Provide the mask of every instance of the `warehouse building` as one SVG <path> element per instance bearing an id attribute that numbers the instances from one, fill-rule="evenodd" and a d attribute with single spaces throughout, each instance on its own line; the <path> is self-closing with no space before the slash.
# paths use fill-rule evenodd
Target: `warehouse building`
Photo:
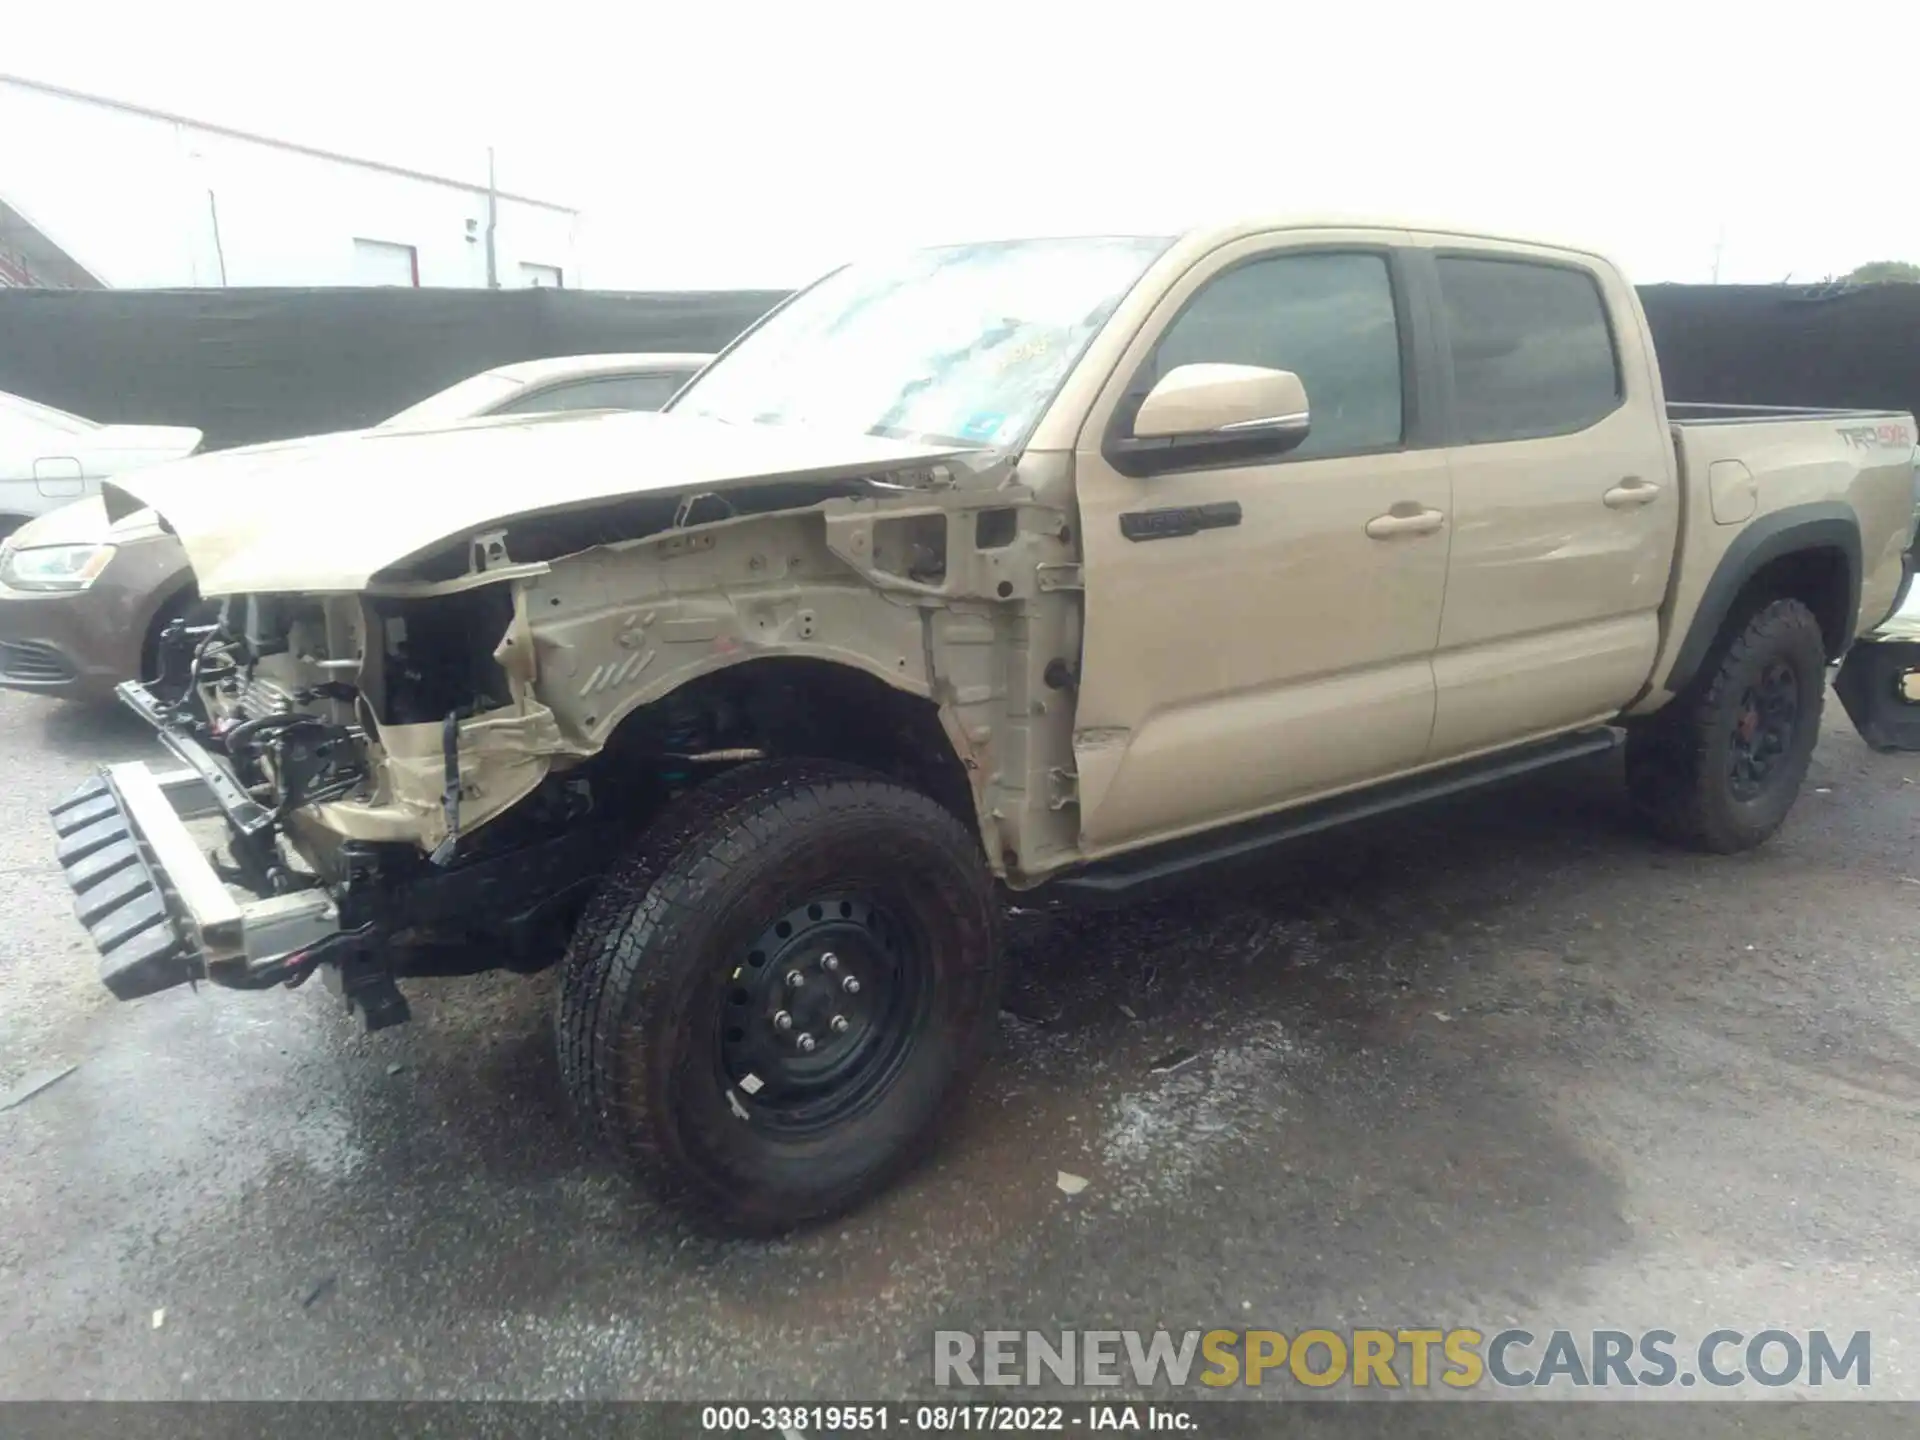
<path id="1" fill-rule="evenodd" d="M 489 189 L 486 154 L 476 155 L 476 179 L 458 179 L 295 144 L 17 77 L 0 75 L 0 136 L 36 137 L 36 143 L 0 147 L 0 285 L 60 288 L 385 285 L 451 287 L 580 286 L 575 260 L 579 215 L 567 205 Z"/>

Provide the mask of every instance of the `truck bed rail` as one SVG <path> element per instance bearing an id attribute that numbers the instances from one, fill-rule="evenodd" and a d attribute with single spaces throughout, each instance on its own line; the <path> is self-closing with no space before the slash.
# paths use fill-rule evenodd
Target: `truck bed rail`
<path id="1" fill-rule="evenodd" d="M 1850 419 L 1897 415 L 1902 412 L 1879 408 L 1805 407 L 1670 401 L 1665 408 L 1672 423 L 1694 425 L 1793 420 Z"/>

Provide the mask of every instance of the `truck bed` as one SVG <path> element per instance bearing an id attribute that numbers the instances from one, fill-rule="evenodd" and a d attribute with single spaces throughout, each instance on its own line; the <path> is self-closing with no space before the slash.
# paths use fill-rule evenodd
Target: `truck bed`
<path id="1" fill-rule="evenodd" d="M 1671 617 L 1697 615 L 1731 545 L 1764 542 L 1766 530 L 1783 525 L 1825 525 L 1844 546 L 1844 533 L 1885 538 L 1877 549 L 1857 556 L 1858 605 L 1853 633 L 1871 630 L 1888 617 L 1899 597 L 1916 508 L 1913 416 L 1890 410 L 1789 407 L 1680 402 L 1667 404 L 1684 522 L 1663 616 L 1666 636 L 1645 704 L 1663 699 L 1686 639 L 1686 627 L 1674 625 Z"/>

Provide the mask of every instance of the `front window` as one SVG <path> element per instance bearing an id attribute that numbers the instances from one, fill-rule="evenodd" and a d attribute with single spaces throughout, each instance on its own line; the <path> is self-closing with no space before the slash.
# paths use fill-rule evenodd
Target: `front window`
<path id="1" fill-rule="evenodd" d="M 1091 339 L 1169 241 L 1158 238 L 1099 238 L 981 243 L 943 247 L 843 268 L 802 293 L 701 374 L 670 406 L 673 411 L 738 424 L 806 425 L 944 445 L 1015 448 L 1025 439 Z"/>
<path id="2" fill-rule="evenodd" d="M 1364 453 L 1398 447 L 1403 435 L 1401 343 L 1389 267 L 1384 256 L 1372 253 L 1325 252 L 1284 254 L 1251 261 L 1221 273 L 1200 290 L 1160 339 L 1149 374 L 1141 377 L 1140 394 L 1174 368 L 1193 363 L 1234 363 L 1293 371 L 1302 379 L 1310 405 L 1312 425 L 1308 438 L 1285 458 L 1296 460 Z"/>

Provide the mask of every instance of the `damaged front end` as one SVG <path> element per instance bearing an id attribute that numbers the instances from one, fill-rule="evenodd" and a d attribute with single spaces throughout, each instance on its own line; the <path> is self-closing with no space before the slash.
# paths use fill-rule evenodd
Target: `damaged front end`
<path id="1" fill-rule="evenodd" d="M 375 1028 L 408 1018 L 398 979 L 551 965 L 607 863 L 672 796 L 726 767 L 773 755 L 928 755 L 929 786 L 970 811 L 988 739 L 1008 681 L 1016 611 L 1072 553 L 1063 520 L 996 460 L 957 477 L 914 468 L 621 500 L 595 509 L 521 517 L 417 547 L 346 590 L 225 594 L 213 624 L 168 632 L 160 681 L 121 686 L 120 699 L 151 725 L 176 768 L 115 765 L 54 810 L 59 859 L 100 956 L 103 983 L 123 1000 L 199 980 L 245 989 L 300 985 L 318 971 Z M 915 697 L 927 730 L 901 740 L 882 691 Z"/>
<path id="2" fill-rule="evenodd" d="M 398 978 L 542 968 L 558 957 L 568 928 L 624 830 L 613 818 L 647 814 L 703 767 L 755 758 L 759 751 L 710 743 L 728 737 L 712 710 L 690 716 L 667 704 L 628 727 L 617 765 L 583 766 L 608 746 L 570 731 L 535 694 L 529 578 L 546 574 L 545 565 L 487 568 L 489 546 L 504 556 L 500 540 L 482 536 L 474 570 L 448 581 L 401 578 L 358 595 L 229 597 L 213 625 L 169 633 L 166 665 L 186 669 L 178 704 L 135 682 L 119 687 L 121 701 L 149 723 L 178 768 L 156 775 L 141 763 L 112 766 L 53 811 L 60 861 L 100 955 L 103 983 L 123 1000 L 199 980 L 245 989 L 300 985 L 318 970 L 375 1029 L 408 1018 Z M 196 836 L 193 826 L 215 818 L 223 827 Z"/>
<path id="3" fill-rule="evenodd" d="M 170 663 L 190 667 L 185 699 L 171 705 L 137 682 L 120 687 L 121 700 L 150 724 L 178 767 L 157 775 L 142 763 L 112 766 L 53 811 L 59 858 L 101 957 L 102 981 L 123 1000 L 199 979 L 246 990 L 301 983 L 322 968 L 373 1029 L 408 1017 L 395 978 L 549 964 L 604 850 L 586 781 L 553 776 L 554 762 L 584 751 L 492 654 L 521 636 L 511 587 L 495 586 L 417 598 L 243 596 L 226 600 L 216 625 L 171 635 Z M 225 825 L 200 835 L 192 827 L 215 818 Z"/>

